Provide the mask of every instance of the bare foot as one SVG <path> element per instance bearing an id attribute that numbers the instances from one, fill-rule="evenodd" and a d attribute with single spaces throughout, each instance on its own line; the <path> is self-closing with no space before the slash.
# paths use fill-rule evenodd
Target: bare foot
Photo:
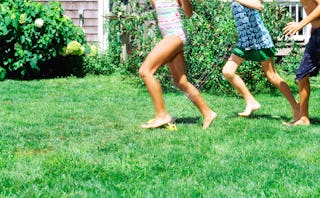
<path id="1" fill-rule="evenodd" d="M 243 117 L 247 117 L 251 115 L 253 111 L 260 109 L 260 104 L 257 102 L 253 103 L 248 103 L 246 107 L 244 112 L 238 113 L 239 116 Z"/>
<path id="2" fill-rule="evenodd" d="M 309 126 L 310 124 L 310 123 L 309 119 L 304 119 L 303 118 L 299 119 L 299 120 L 287 123 L 283 123 L 284 125 L 289 126 Z"/>
<path id="3" fill-rule="evenodd" d="M 293 120 L 295 121 L 287 122 L 282 122 L 283 125 L 289 126 L 293 126 L 293 124 L 298 120 Z"/>
<path id="4" fill-rule="evenodd" d="M 203 125 L 203 129 L 207 129 L 215 118 L 217 117 L 217 113 L 216 113 L 212 111 L 211 111 L 210 115 L 205 116 L 204 119 Z"/>
<path id="5" fill-rule="evenodd" d="M 141 125 L 141 127 L 146 129 L 153 128 L 157 128 L 167 124 L 171 122 L 172 121 L 172 117 L 169 115 L 165 116 L 164 118 L 160 117 L 160 118 L 158 117 L 157 119 L 157 117 L 148 121 L 146 124 Z"/>

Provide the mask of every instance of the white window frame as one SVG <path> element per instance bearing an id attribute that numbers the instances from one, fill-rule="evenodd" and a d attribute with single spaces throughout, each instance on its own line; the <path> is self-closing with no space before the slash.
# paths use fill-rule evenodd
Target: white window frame
<path id="1" fill-rule="evenodd" d="M 302 8 L 302 18 L 308 17 L 302 6 L 299 0 L 274 0 L 280 5 L 281 5 L 285 6 L 289 8 L 289 12 L 292 12 L 293 8 L 295 8 L 295 16 L 296 18 L 292 20 L 295 20 L 295 22 L 299 22 L 299 9 L 301 10 Z M 303 28 L 301 33 L 298 32 L 294 35 L 291 37 L 296 41 L 301 42 L 305 44 L 308 42 L 311 35 L 311 24 L 309 24 Z M 267 2 L 272 2 L 272 0 L 264 0 Z"/>
<path id="2" fill-rule="evenodd" d="M 294 9 L 295 11 L 294 16 L 295 14 L 295 19 L 292 19 L 296 22 L 298 22 L 302 19 L 299 20 L 299 18 L 304 18 L 308 16 L 303 8 L 303 7 L 298 0 L 289 0 L 285 1 L 279 1 L 277 2 L 281 5 L 283 5 L 288 8 L 290 13 L 292 13 Z M 311 35 L 311 24 L 309 24 L 303 28 L 302 31 L 303 32 L 298 32 L 294 35 L 292 37 L 295 41 L 302 42 L 305 44 L 308 42 Z M 300 13 L 302 13 L 302 16 L 300 16 Z M 303 12 L 300 12 L 301 11 Z"/>
<path id="3" fill-rule="evenodd" d="M 107 22 L 104 16 L 110 13 L 110 7 L 109 0 L 99 0 L 98 23 L 98 30 L 99 46 L 101 51 L 104 51 L 108 49 L 108 31 L 105 31 L 104 28 L 106 22 Z"/>

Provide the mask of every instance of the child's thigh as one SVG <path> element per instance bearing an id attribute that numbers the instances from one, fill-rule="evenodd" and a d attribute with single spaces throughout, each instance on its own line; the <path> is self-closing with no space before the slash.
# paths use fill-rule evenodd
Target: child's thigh
<path id="1" fill-rule="evenodd" d="M 151 51 L 144 62 L 143 65 L 150 67 L 155 67 L 157 68 L 167 63 L 179 53 L 183 51 L 183 43 L 181 39 L 175 36 L 168 36 L 161 40 Z"/>

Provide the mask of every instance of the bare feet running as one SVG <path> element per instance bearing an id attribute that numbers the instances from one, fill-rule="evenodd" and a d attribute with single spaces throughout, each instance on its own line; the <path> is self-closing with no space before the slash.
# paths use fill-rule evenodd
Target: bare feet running
<path id="1" fill-rule="evenodd" d="M 299 119 L 299 120 L 291 122 L 287 123 L 289 122 L 283 122 L 284 125 L 289 126 L 308 126 L 310 125 L 310 121 L 307 119 Z"/>
<path id="2" fill-rule="evenodd" d="M 162 118 L 155 118 L 150 120 L 145 124 L 141 125 L 141 127 L 147 129 L 154 128 L 158 128 L 171 122 L 172 122 L 172 117 L 168 115 L 166 117 Z"/>
<path id="3" fill-rule="evenodd" d="M 239 116 L 243 117 L 247 117 L 251 115 L 253 111 L 260 109 L 260 104 L 257 102 L 253 102 L 255 103 L 248 103 L 246 107 L 244 112 L 238 113 Z"/>
<path id="4" fill-rule="evenodd" d="M 298 120 L 293 120 L 295 121 L 287 122 L 282 122 L 283 125 L 288 126 L 293 126 L 293 124 Z"/>
<path id="5" fill-rule="evenodd" d="M 203 128 L 203 129 L 207 129 L 215 118 L 217 117 L 217 113 L 216 113 L 212 111 L 211 111 L 210 115 L 204 117 Z"/>
<path id="6" fill-rule="evenodd" d="M 300 103 L 297 103 L 297 105 L 296 109 L 293 109 L 294 119 L 293 121 L 289 122 L 282 122 L 283 125 L 290 126 L 294 126 L 296 122 L 298 122 L 300 119 Z M 304 122 L 307 123 L 309 123 L 308 126 L 310 123 L 309 119 L 308 121 Z"/>

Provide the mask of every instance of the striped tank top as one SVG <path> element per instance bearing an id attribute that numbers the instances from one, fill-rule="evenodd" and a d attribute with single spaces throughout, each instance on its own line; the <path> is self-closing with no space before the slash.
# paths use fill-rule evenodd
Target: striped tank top
<path id="1" fill-rule="evenodd" d="M 162 34 L 163 37 L 174 35 L 180 37 L 183 42 L 186 43 L 187 38 L 185 32 L 183 28 L 182 20 L 179 11 L 180 7 L 176 0 L 156 0 L 156 6 L 155 4 L 158 20 L 158 25 Z"/>

